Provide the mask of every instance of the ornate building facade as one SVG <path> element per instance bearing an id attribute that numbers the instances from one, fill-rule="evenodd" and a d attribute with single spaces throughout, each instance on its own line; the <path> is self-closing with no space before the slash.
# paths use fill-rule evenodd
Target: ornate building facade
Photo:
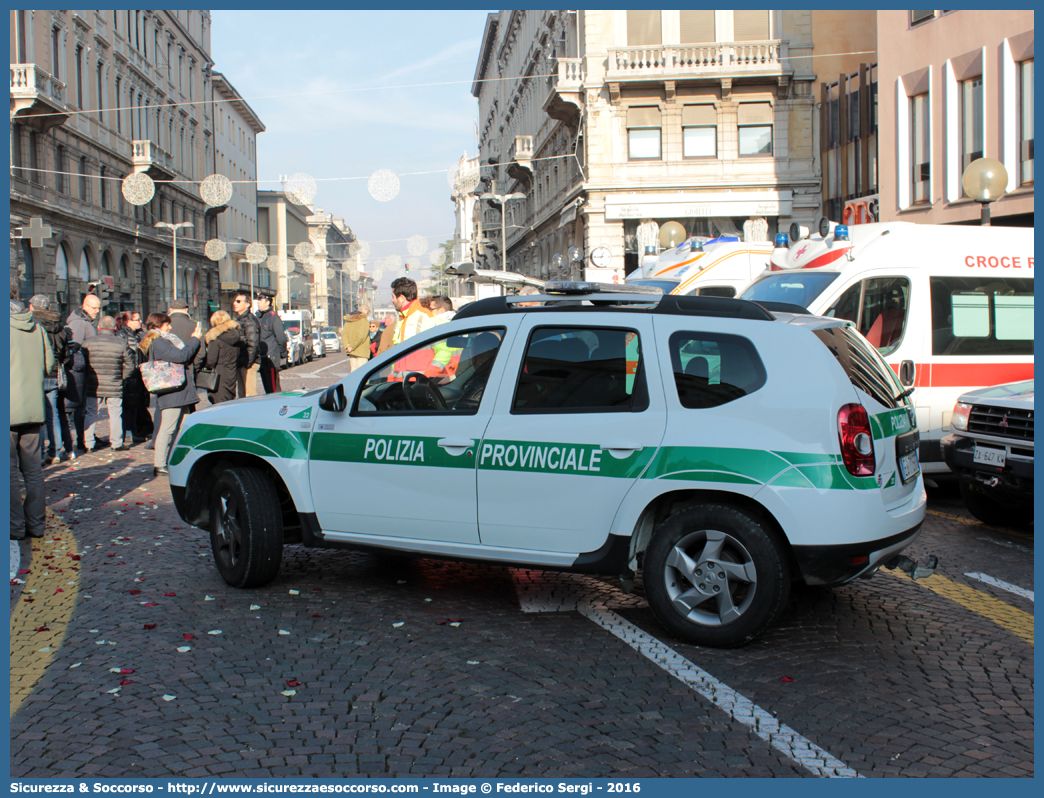
<path id="1" fill-rule="evenodd" d="M 499 205 L 486 199 L 477 203 L 475 239 L 490 241 L 481 248 L 487 266 L 498 268 L 501 225 L 507 232 L 507 269 L 538 277 L 576 275 L 594 248 L 609 248 L 612 266 L 634 269 L 639 259 L 637 230 L 676 220 L 689 235 L 736 235 L 765 240 L 794 221 L 812 225 L 821 211 L 821 174 L 816 105 L 820 81 L 813 66 L 813 56 L 839 52 L 829 36 L 814 37 L 815 29 L 828 30 L 835 24 L 802 10 L 557 11 L 502 11 L 488 16 L 472 90 L 479 103 L 481 192 L 525 194 L 524 199 L 507 200 L 504 218 Z M 832 67 L 854 69 L 866 56 L 841 56 Z M 840 25 L 859 26 L 861 17 L 835 12 Z"/>

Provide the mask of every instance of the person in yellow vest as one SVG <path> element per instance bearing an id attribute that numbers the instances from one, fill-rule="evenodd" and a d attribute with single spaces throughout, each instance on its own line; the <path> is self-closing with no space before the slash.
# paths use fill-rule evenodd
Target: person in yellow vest
<path id="1" fill-rule="evenodd" d="M 393 336 L 392 345 L 397 345 L 409 338 L 434 326 L 435 322 L 430 311 L 426 309 L 419 303 L 416 283 L 412 279 L 401 277 L 391 283 L 392 297 L 392 302 L 398 313 L 398 319 Z"/>

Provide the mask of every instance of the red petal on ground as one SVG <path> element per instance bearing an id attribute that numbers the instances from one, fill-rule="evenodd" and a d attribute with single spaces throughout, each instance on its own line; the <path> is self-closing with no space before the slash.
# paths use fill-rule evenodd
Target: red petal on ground
<path id="1" fill-rule="evenodd" d="M 158 606 L 158 604 L 156 603 L 147 603 L 143 606 L 147 607 L 151 607 Z"/>
<path id="2" fill-rule="evenodd" d="M 794 679 L 791 677 L 785 675 L 780 678 L 780 682 L 789 683 L 794 682 Z"/>
<path id="3" fill-rule="evenodd" d="M 169 593 L 164 593 L 164 596 L 168 597 L 172 597 L 176 596 L 176 593 L 172 592 L 167 592 Z"/>
<path id="4" fill-rule="evenodd" d="M 441 621 L 437 622 L 437 625 L 444 625 L 448 622 L 444 620 L 445 621 Z"/>
<path id="5" fill-rule="evenodd" d="M 314 614 L 310 617 L 316 618 L 320 618 L 324 617 L 323 615 L 319 614 Z"/>
<path id="6" fill-rule="evenodd" d="M 133 683 L 133 680 L 127 679 L 122 679 L 120 682 L 120 686 L 125 686 L 129 684 Z"/>
<path id="7" fill-rule="evenodd" d="M 130 595 L 136 595 L 140 594 L 141 590 L 133 589 L 128 591 Z"/>
<path id="8" fill-rule="evenodd" d="M 147 630 L 150 630 L 156 628 L 157 624 L 153 623 L 151 624 L 144 624 L 143 628 Z"/>
<path id="9" fill-rule="evenodd" d="M 180 530 L 180 527 L 174 527 L 171 529 L 176 530 Z"/>
<path id="10" fill-rule="evenodd" d="M 116 556 L 114 553 L 110 553 L 110 554 L 105 555 L 110 558 L 114 558 Z"/>
<path id="11" fill-rule="evenodd" d="M 64 589 L 60 588 L 58 588 L 55 590 L 55 594 L 60 593 L 64 593 Z"/>
<path id="12" fill-rule="evenodd" d="M 122 668 L 118 671 L 120 675 L 127 675 L 135 672 L 135 670 L 130 668 Z"/>
<path id="13" fill-rule="evenodd" d="M 52 559 L 55 557 L 52 555 L 46 555 L 45 554 L 44 559 Z"/>
<path id="14" fill-rule="evenodd" d="M 313 588 L 313 591 L 316 592 L 321 592 L 322 588 L 320 588 L 316 587 L 318 588 Z"/>
<path id="15" fill-rule="evenodd" d="M 35 601 L 35 599 L 30 597 L 28 598 L 23 599 L 24 602 L 31 603 Z"/>
<path id="16" fill-rule="evenodd" d="M 461 618 L 448 618 L 447 620 L 451 623 L 459 623 L 463 621 L 463 619 Z"/>
<path id="17" fill-rule="evenodd" d="M 38 627 L 33 631 L 40 632 L 45 632 L 50 631 L 50 628 L 45 626 L 41 626 L 43 627 Z"/>
<path id="18" fill-rule="evenodd" d="M 23 575 L 32 573 L 30 569 L 19 569 L 17 574 L 21 574 Z"/>
<path id="19" fill-rule="evenodd" d="M 143 505 L 146 503 L 142 502 L 139 501 L 134 503 L 137 505 Z"/>
<path id="20" fill-rule="evenodd" d="M 74 560 L 77 561 L 81 560 L 81 555 L 75 554 L 70 554 L 69 557 Z"/>
<path id="21" fill-rule="evenodd" d="M 184 633 L 183 635 L 183 639 L 188 640 L 194 639 L 196 637 L 193 635 L 188 633 Z"/>
<path id="22" fill-rule="evenodd" d="M 116 522 L 109 522 L 109 525 L 116 525 Z"/>
<path id="23" fill-rule="evenodd" d="M 293 688 L 301 685 L 302 684 L 299 680 L 293 679 L 287 679 L 286 682 L 287 687 Z"/>

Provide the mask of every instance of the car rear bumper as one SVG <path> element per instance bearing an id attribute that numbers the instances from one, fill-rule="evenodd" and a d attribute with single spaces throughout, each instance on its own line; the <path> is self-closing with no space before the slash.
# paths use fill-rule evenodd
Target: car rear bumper
<path id="1" fill-rule="evenodd" d="M 800 572 L 806 584 L 833 586 L 845 584 L 861 576 L 869 575 L 884 563 L 910 545 L 918 537 L 923 523 L 923 519 L 913 527 L 895 535 L 876 540 L 840 545 L 794 546 L 793 551 Z"/>

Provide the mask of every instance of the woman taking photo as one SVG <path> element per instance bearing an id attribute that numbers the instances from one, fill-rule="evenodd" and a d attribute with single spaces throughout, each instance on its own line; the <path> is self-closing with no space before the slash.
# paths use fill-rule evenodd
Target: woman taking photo
<path id="1" fill-rule="evenodd" d="M 138 347 L 148 361 L 182 364 L 184 373 L 184 382 L 180 388 L 157 395 L 157 408 L 160 415 L 159 428 L 155 441 L 154 456 L 154 476 L 168 474 L 167 464 L 170 444 L 176 437 L 187 408 L 194 406 L 199 401 L 190 364 L 200 347 L 203 334 L 201 325 L 197 323 L 195 330 L 187 343 L 171 332 L 171 317 L 163 313 L 151 313 L 146 322 L 147 333 Z"/>
<path id="2" fill-rule="evenodd" d="M 242 336 L 239 325 L 227 312 L 220 310 L 211 315 L 210 322 L 211 326 L 205 337 L 207 348 L 206 353 L 205 368 L 214 370 L 218 377 L 216 389 L 207 393 L 211 405 L 235 399 L 237 383 L 237 362 Z"/>

